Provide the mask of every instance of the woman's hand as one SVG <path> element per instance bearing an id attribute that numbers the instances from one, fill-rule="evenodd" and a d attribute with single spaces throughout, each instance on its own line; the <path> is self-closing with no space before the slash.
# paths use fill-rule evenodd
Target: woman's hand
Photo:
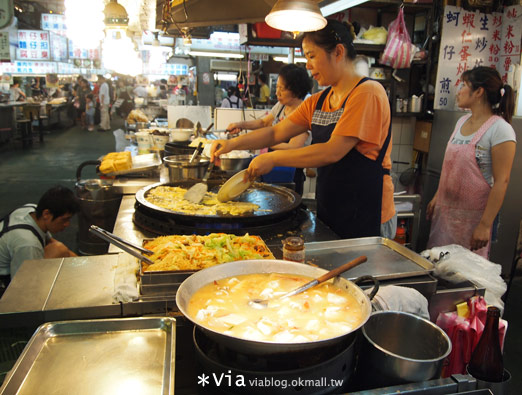
<path id="1" fill-rule="evenodd" d="M 432 200 L 431 200 L 427 206 L 426 213 L 426 219 L 431 221 L 433 214 L 436 203 L 437 196 L 435 195 Z"/>
<path id="2" fill-rule="evenodd" d="M 272 170 L 274 166 L 273 157 L 272 153 L 265 153 L 254 158 L 251 162 L 245 174 L 245 180 L 254 180 L 260 176 L 268 173 Z"/>
<path id="3" fill-rule="evenodd" d="M 233 150 L 231 140 L 215 140 L 212 144 L 210 150 L 210 158 L 211 162 L 213 162 L 217 159 L 218 160 L 215 164 L 219 165 L 219 157 L 221 154 L 225 154 Z"/>
<path id="4" fill-rule="evenodd" d="M 479 223 L 473 232 L 471 239 L 470 246 L 472 251 L 477 250 L 486 246 L 490 238 L 491 232 L 491 228 L 481 223 Z"/>
<path id="5" fill-rule="evenodd" d="M 232 123 L 227 126 L 226 130 L 231 134 L 236 134 L 242 131 L 242 123 L 240 122 L 236 122 L 238 123 Z"/>

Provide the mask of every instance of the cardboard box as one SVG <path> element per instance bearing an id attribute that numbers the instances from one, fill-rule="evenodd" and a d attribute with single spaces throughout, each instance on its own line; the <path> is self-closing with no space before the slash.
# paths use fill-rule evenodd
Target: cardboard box
<path id="1" fill-rule="evenodd" d="M 432 123 L 424 121 L 417 121 L 416 123 L 414 136 L 413 149 L 424 153 L 428 153 L 430 143 L 432 127 Z"/>

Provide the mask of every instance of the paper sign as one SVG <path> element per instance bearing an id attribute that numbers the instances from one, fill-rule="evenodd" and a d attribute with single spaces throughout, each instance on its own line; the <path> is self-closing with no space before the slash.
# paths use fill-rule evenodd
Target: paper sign
<path id="1" fill-rule="evenodd" d="M 435 92 L 434 109 L 456 110 L 455 97 L 462 82 L 460 78 L 462 73 L 477 66 L 489 66 L 497 69 L 506 83 L 510 64 L 520 64 L 520 43 L 522 35 L 522 28 L 521 24 L 522 6 L 516 6 L 506 7 L 503 13 L 484 14 L 484 13 L 468 11 L 456 6 L 446 6 L 444 10 L 442 32 Z"/>

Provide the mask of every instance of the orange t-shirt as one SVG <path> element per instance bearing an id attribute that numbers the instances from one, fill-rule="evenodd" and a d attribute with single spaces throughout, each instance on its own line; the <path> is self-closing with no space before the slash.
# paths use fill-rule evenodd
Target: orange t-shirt
<path id="1" fill-rule="evenodd" d="M 344 111 L 331 134 L 356 138 L 360 140 L 354 148 L 363 155 L 373 160 L 376 160 L 388 134 L 388 126 L 391 121 L 390 109 L 387 97 L 384 89 L 380 83 L 370 80 L 363 83 L 353 90 L 346 102 Z M 322 92 L 318 92 L 307 99 L 288 117 L 289 120 L 310 130 L 313 113 Z M 393 198 L 394 189 L 392 179 L 389 175 L 384 175 L 383 180 L 383 192 L 381 216 L 381 223 L 385 223 L 392 218 L 395 213 Z M 391 170 L 391 158 L 392 142 L 391 139 L 383 160 L 383 167 Z M 341 108 L 331 108 L 329 103 L 330 91 L 323 103 L 322 112 L 332 112 Z"/>

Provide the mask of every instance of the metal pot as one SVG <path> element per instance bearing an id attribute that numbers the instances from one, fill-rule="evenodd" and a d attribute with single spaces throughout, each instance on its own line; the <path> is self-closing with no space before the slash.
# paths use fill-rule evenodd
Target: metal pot
<path id="1" fill-rule="evenodd" d="M 168 169 L 170 182 L 182 181 L 192 179 L 202 179 L 209 164 L 209 159 L 196 158 L 193 163 L 189 163 L 191 155 L 176 155 L 164 157 L 164 162 Z"/>
<path id="2" fill-rule="evenodd" d="M 363 313 L 363 318 L 359 326 L 348 333 L 335 337 L 323 340 L 300 343 L 283 343 L 248 340 L 217 332 L 198 323 L 187 312 L 188 303 L 195 292 L 208 283 L 233 276 L 258 273 L 280 273 L 295 274 L 317 278 L 328 271 L 323 269 L 304 264 L 280 260 L 246 260 L 226 263 L 207 268 L 193 274 L 180 285 L 176 295 L 176 303 L 181 313 L 205 332 L 208 337 L 230 349 L 246 354 L 259 355 L 270 355 L 306 352 L 333 346 L 346 341 L 351 337 L 355 335 L 355 331 L 363 325 L 369 319 L 372 309 L 370 298 L 355 283 L 340 277 L 335 278 L 334 283 L 348 291 L 360 303 Z M 373 279 L 375 286 L 370 297 L 376 294 L 378 289 L 378 282 L 374 279 L 366 276 L 356 280 Z"/>
<path id="3" fill-rule="evenodd" d="M 408 313 L 396 311 L 383 311 L 374 313 L 362 328 L 363 340 L 363 349 L 360 355 L 360 370 L 362 374 L 368 373 L 371 377 L 366 380 L 377 386 L 389 386 L 404 383 L 424 381 L 440 377 L 444 359 L 450 354 L 452 347 L 450 339 L 444 331 L 433 323 L 421 317 Z"/>
<path id="4" fill-rule="evenodd" d="M 247 168 L 252 160 L 251 156 L 248 158 L 221 158 L 220 160 L 220 164 L 219 166 L 221 170 L 235 173 Z"/>

